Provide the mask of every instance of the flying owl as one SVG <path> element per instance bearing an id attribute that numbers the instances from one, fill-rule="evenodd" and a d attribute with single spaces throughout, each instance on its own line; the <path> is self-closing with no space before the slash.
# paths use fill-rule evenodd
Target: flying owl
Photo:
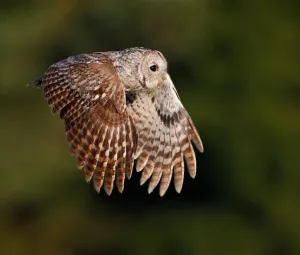
<path id="1" fill-rule="evenodd" d="M 129 179 L 132 174 L 133 165 L 136 159 L 136 171 L 142 171 L 140 182 L 141 186 L 151 177 L 148 188 L 148 194 L 160 183 L 159 193 L 162 197 L 168 188 L 173 174 L 175 189 L 180 194 L 183 185 L 184 175 L 184 159 L 190 176 L 194 178 L 196 174 L 196 160 L 191 141 L 199 151 L 203 153 L 203 146 L 201 140 L 191 119 L 181 102 L 177 92 L 167 71 L 167 61 L 161 52 L 144 48 L 136 47 L 120 51 L 98 52 L 73 56 L 52 65 L 45 72 L 42 77 L 33 82 L 35 86 L 43 89 L 44 95 L 53 113 L 57 113 L 64 122 L 66 139 L 72 153 L 76 156 L 79 168 L 83 169 L 87 182 L 92 181 L 95 189 L 99 192 L 102 186 L 109 196 L 113 189 L 114 181 L 120 193 L 124 188 L 125 175 Z"/>

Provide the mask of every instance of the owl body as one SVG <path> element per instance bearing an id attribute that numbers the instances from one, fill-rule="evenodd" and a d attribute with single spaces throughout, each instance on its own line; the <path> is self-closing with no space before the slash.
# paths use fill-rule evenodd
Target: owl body
<path id="1" fill-rule="evenodd" d="M 125 177 L 131 178 L 134 161 L 136 159 L 136 169 L 143 172 L 139 183 L 143 184 L 149 179 L 148 193 L 150 193 L 160 182 L 160 196 L 164 195 L 173 177 L 176 191 L 180 192 L 182 188 L 184 175 L 184 158 L 191 178 L 196 176 L 196 162 L 194 150 L 191 141 L 201 153 L 203 149 L 201 140 L 187 112 L 182 105 L 172 81 L 167 71 L 167 61 L 159 51 L 137 47 L 120 51 L 98 52 L 73 56 L 58 62 L 48 68 L 42 78 L 34 82 L 35 85 L 42 88 L 46 99 L 53 112 L 59 114 L 65 125 L 65 134 L 71 151 L 77 158 L 78 166 L 84 170 L 86 181 L 92 181 L 98 193 L 103 185 L 107 194 L 111 194 L 115 182 L 119 192 L 123 192 Z"/>

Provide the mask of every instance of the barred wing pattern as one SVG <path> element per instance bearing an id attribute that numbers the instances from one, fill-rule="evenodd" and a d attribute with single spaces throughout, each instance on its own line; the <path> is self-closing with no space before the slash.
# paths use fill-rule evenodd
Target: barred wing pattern
<path id="1" fill-rule="evenodd" d="M 196 160 L 194 151 L 191 142 L 192 141 L 198 150 L 202 153 L 203 149 L 201 140 L 188 114 L 182 105 L 174 86 L 169 76 L 166 83 L 156 91 L 139 93 L 140 94 L 129 94 L 128 106 L 133 117 L 139 135 L 137 151 L 135 157 L 137 159 L 137 171 L 143 170 L 140 182 L 142 185 L 151 177 L 148 188 L 150 194 L 160 181 L 160 188 L 159 192 L 162 197 L 168 188 L 174 171 L 174 182 L 176 191 L 179 193 L 182 188 L 184 176 L 184 159 L 185 159 L 189 174 L 193 179 L 196 175 Z"/>
<path id="2" fill-rule="evenodd" d="M 93 54 L 84 54 L 82 55 L 74 56 L 50 66 L 39 83 L 43 88 L 45 97 L 53 112 L 59 113 L 65 124 L 65 134 L 71 151 L 76 155 L 79 167 L 84 169 L 86 180 L 89 181 L 93 178 L 93 182 L 95 189 L 99 192 L 103 184 L 106 194 L 112 193 L 113 185 L 116 175 L 116 184 L 119 191 L 122 192 L 124 187 L 125 173 L 129 179 L 132 171 L 137 142 L 137 132 L 132 118 L 126 109 L 124 88 L 111 62 L 105 55 Z"/>

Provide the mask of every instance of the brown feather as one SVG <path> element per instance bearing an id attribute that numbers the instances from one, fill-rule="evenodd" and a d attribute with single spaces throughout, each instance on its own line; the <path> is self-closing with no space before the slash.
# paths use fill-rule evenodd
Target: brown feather
<path id="1" fill-rule="evenodd" d="M 124 183 L 125 163 L 129 175 L 133 165 L 133 156 L 136 150 L 138 138 L 133 121 L 126 110 L 124 88 L 111 61 L 106 55 L 100 54 L 82 54 L 59 62 L 49 67 L 42 78 L 40 84 L 43 89 L 46 100 L 54 113 L 58 113 L 65 123 L 65 135 L 70 147 L 71 152 L 76 155 L 79 167 L 84 169 L 86 181 L 90 181 L 92 177 L 95 188 L 99 193 L 104 181 L 104 187 L 107 194 L 112 192 L 116 171 L 117 173 L 117 186 L 120 192 L 124 187 Z"/>
<path id="2" fill-rule="evenodd" d="M 157 156 L 155 160 L 154 168 L 150 182 L 148 188 L 148 193 L 151 193 L 157 185 L 159 182 L 162 175 L 162 169 L 164 157 L 164 147 L 165 137 L 165 133 L 162 132 L 160 135 L 160 142 L 158 151 Z"/>
<path id="3" fill-rule="evenodd" d="M 125 167 L 126 147 L 126 140 L 125 125 L 123 124 L 124 125 L 120 125 L 119 133 L 118 148 L 118 158 L 116 174 L 117 175 L 116 184 L 118 189 L 120 193 L 122 193 L 124 188 L 125 174 Z"/>

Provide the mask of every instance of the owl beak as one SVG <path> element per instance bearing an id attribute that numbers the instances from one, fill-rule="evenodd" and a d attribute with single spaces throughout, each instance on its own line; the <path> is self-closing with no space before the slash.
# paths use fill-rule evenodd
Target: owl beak
<path id="1" fill-rule="evenodd" d="M 161 86 L 166 82 L 168 78 L 168 74 L 166 73 L 164 73 L 161 78 L 161 82 L 158 84 L 158 88 L 160 88 L 160 86 Z"/>
<path id="2" fill-rule="evenodd" d="M 163 82 L 167 80 L 168 78 L 168 74 L 166 73 L 165 72 L 162 76 L 162 80 Z"/>
<path id="3" fill-rule="evenodd" d="M 169 75 L 166 73 L 164 73 L 163 75 L 162 73 L 161 80 L 158 84 L 157 87 L 159 88 L 164 85 L 164 84 L 168 79 Z"/>
<path id="4" fill-rule="evenodd" d="M 158 88 L 166 86 L 170 86 L 172 87 L 174 86 L 172 81 L 168 73 L 166 72 L 162 74 L 160 82 L 158 84 Z"/>

